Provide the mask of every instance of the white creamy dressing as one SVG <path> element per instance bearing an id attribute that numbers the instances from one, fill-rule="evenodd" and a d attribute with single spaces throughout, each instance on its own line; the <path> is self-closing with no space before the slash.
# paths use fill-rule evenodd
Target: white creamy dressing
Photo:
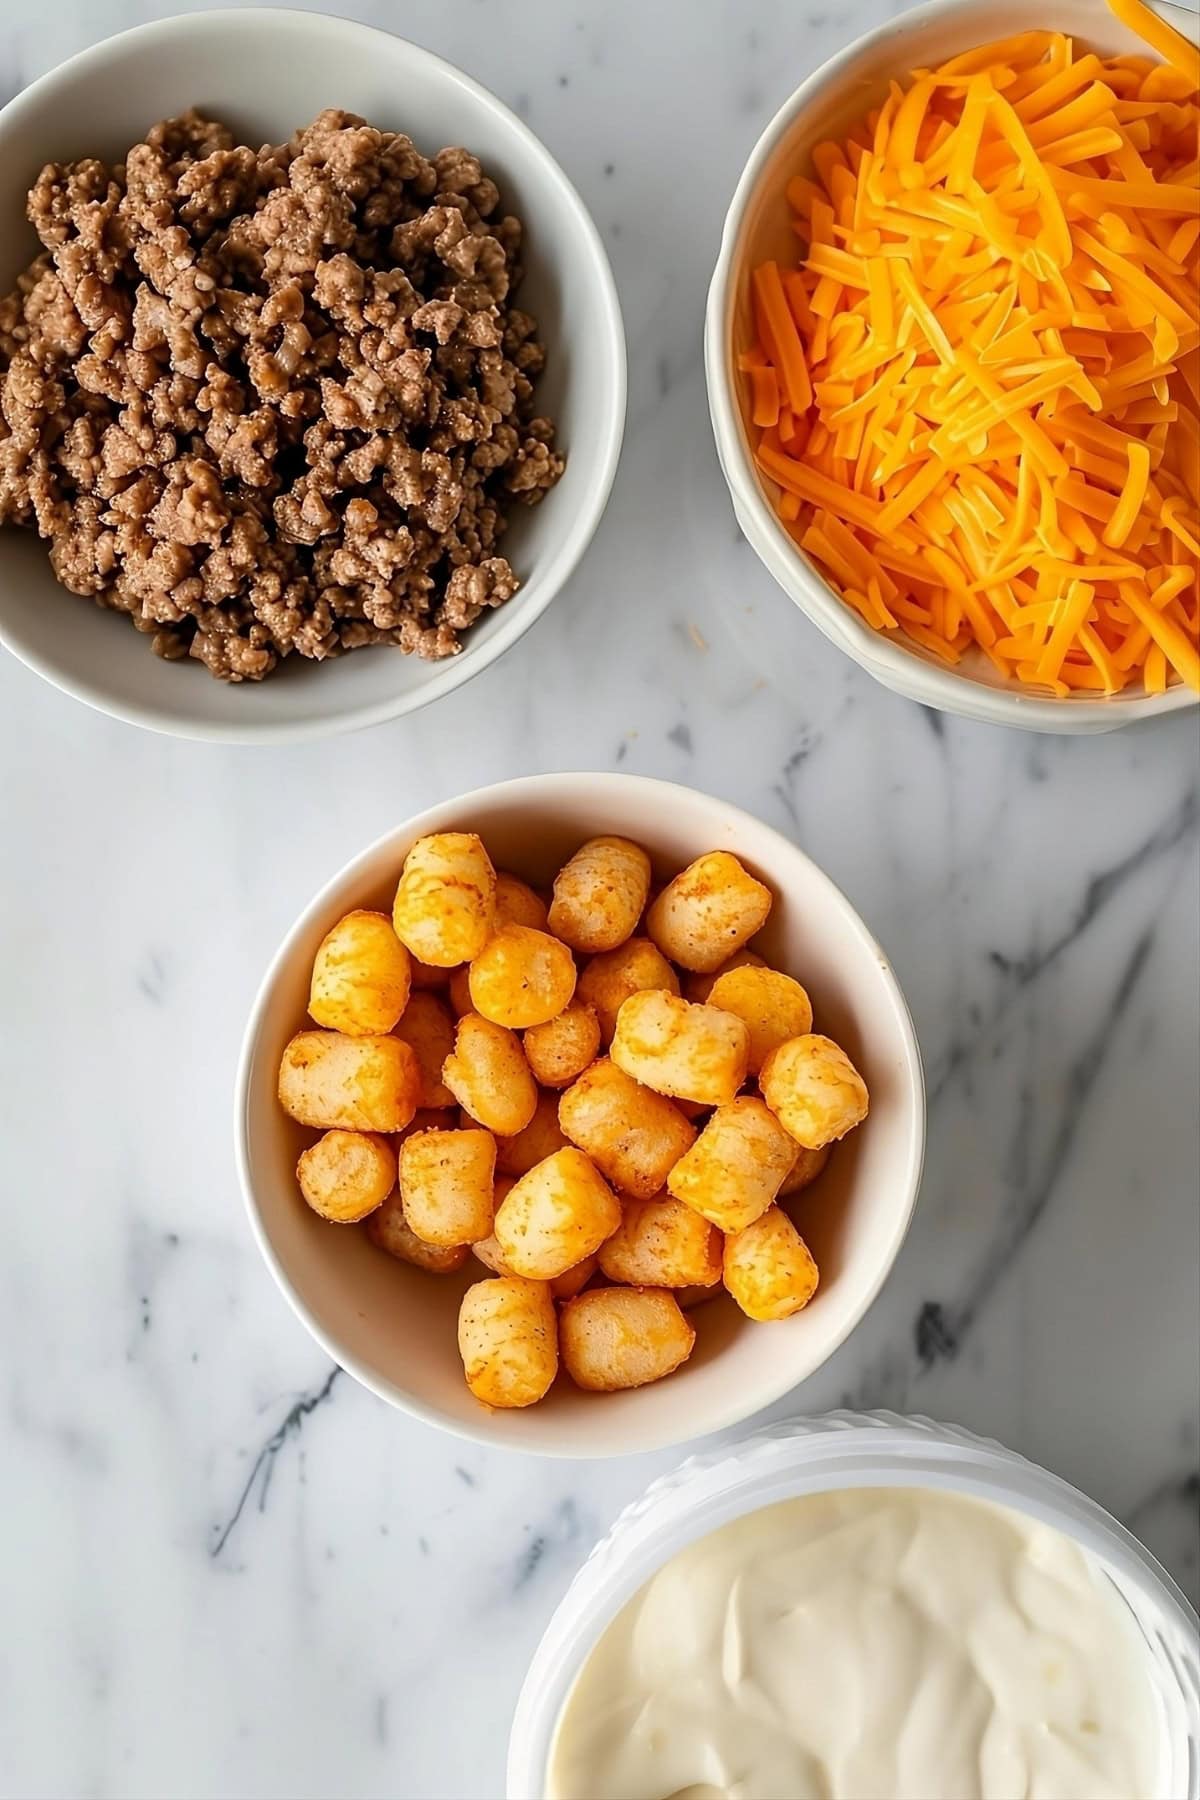
<path id="1" fill-rule="evenodd" d="M 610 1624 L 587 1659 L 563 1710 L 551 1754 L 546 1800 L 1155 1800 L 1159 1763 L 1159 1710 L 1135 1627 L 1108 1581 L 1066 1536 L 1015 1511 L 932 1489 L 853 1489 L 798 1498 L 743 1516 L 690 1546 L 667 1563 Z"/>

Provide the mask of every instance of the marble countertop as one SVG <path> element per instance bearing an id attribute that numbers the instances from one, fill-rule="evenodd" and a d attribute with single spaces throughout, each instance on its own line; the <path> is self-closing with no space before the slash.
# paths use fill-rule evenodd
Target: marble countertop
<path id="1" fill-rule="evenodd" d="M 809 6 L 411 0 L 402 8 L 340 0 L 339 10 L 398 25 L 491 85 L 542 134 L 592 208 L 613 261 L 627 322 L 632 396 L 624 457 L 606 520 L 571 587 L 503 663 L 428 712 L 366 735 L 294 749 L 248 751 L 159 740 L 93 715 L 0 658 L 3 823 L 5 1247 L 0 1263 L 0 1792 L 9 1797 L 498 1797 L 510 1714 L 529 1653 L 570 1577 L 618 1509 L 678 1455 L 552 1466 L 457 1442 L 389 1410 L 332 1367 L 287 1309 L 249 1238 L 231 1159 L 230 1090 L 239 1035 L 258 975 L 302 900 L 360 845 L 427 803 L 494 778 L 557 767 L 625 768 L 686 781 L 733 799 L 793 835 L 851 896 L 889 951 L 917 1018 L 930 1080 L 930 1156 L 917 1221 L 885 1292 L 850 1341 L 781 1411 L 853 1404 L 920 1410 L 997 1436 L 1085 1488 L 1141 1535 L 1195 1598 L 1198 1552 L 1198 744 L 1195 715 L 1100 739 L 1041 739 L 946 719 L 889 696 L 824 642 L 778 591 L 737 534 L 709 436 L 701 361 L 702 303 L 726 199 L 761 124 L 805 72 L 882 16 L 887 0 Z M 11 92 L 86 42 L 170 8 L 116 0 L 69 0 L 0 18 L 0 89 Z"/>

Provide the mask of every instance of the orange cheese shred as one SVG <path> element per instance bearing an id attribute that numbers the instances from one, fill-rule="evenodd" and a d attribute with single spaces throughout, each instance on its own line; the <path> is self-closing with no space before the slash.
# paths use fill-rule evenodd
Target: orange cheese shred
<path id="1" fill-rule="evenodd" d="M 754 329 L 736 355 L 757 464 L 787 532 L 870 629 L 892 633 L 946 665 L 983 655 L 1000 676 L 1068 698 L 1200 682 L 1200 52 L 1136 0 L 1108 0 L 1116 17 L 1146 43 L 1148 54 L 1102 57 L 1055 31 L 1030 32 L 977 48 L 892 84 L 845 140 L 821 142 L 787 184 L 798 254 L 754 269 L 749 294 Z"/>
<path id="2" fill-rule="evenodd" d="M 755 426 L 768 427 L 778 425 L 780 417 L 780 402 L 778 378 L 774 368 L 765 365 L 753 367 L 748 370 L 753 397 L 752 419 Z"/>
<path id="3" fill-rule="evenodd" d="M 761 307 L 760 338 L 765 337 L 763 348 L 770 362 L 779 372 L 789 404 L 796 413 L 806 412 L 812 398 L 810 379 L 803 348 L 796 323 L 788 306 L 777 265 L 772 261 L 755 270 L 753 277 L 756 297 Z"/>
<path id="4" fill-rule="evenodd" d="M 1155 14 L 1142 0 L 1108 0 L 1110 8 L 1118 19 L 1156 51 L 1159 56 L 1183 75 L 1193 89 L 1200 88 L 1200 48 L 1190 43 L 1168 23 Z"/>
<path id="5" fill-rule="evenodd" d="M 1145 443 L 1131 441 L 1128 450 L 1128 473 L 1115 507 L 1102 535 L 1103 543 L 1110 547 L 1119 547 L 1124 544 L 1138 518 L 1147 492 L 1150 466 L 1150 451 Z"/>

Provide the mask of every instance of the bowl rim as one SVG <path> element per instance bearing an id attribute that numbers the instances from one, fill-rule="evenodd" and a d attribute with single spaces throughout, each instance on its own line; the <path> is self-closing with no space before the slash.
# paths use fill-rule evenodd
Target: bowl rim
<path id="1" fill-rule="evenodd" d="M 466 1440 L 496 1446 L 517 1454 L 582 1461 L 621 1455 L 640 1455 L 703 1438 L 743 1423 L 799 1387 L 840 1349 L 870 1310 L 891 1273 L 908 1232 L 919 1196 L 927 1141 L 926 1088 L 920 1046 L 909 1006 L 887 955 L 847 896 L 807 853 L 777 829 L 729 801 L 677 783 L 632 773 L 581 770 L 522 776 L 445 798 L 378 836 L 327 879 L 287 930 L 259 983 L 244 1030 L 234 1085 L 234 1143 L 237 1172 L 251 1231 L 263 1259 L 296 1317 L 331 1359 L 377 1397 L 424 1422 Z M 565 799 L 594 782 L 629 793 L 639 790 L 665 807 L 678 795 L 711 807 L 716 830 L 722 821 L 747 822 L 778 840 L 843 912 L 883 981 L 892 1009 L 904 1067 L 903 1089 L 907 1131 L 906 1161 L 892 1183 L 902 1202 L 896 1209 L 872 1279 L 857 1304 L 808 1370 L 798 1377 L 790 1370 L 755 1392 L 749 1404 L 735 1400 L 720 1409 L 697 1430 L 680 1411 L 679 1424 L 629 1448 L 615 1444 L 599 1413 L 592 1433 L 583 1444 L 513 1444 L 503 1433 L 503 1414 L 481 1412 L 477 1422 L 449 1418 L 437 1408 L 379 1376 L 356 1356 L 348 1355 L 306 1307 L 273 1244 L 255 1195 L 249 1128 L 251 1079 L 265 1017 L 279 978 L 295 956 L 297 946 L 346 881 L 389 846 L 410 843 L 425 831 L 446 829 L 470 807 L 502 798 L 512 803 L 558 794 Z"/>
<path id="2" fill-rule="evenodd" d="M 710 1449 L 698 1450 L 626 1503 L 581 1563 L 547 1622 L 527 1665 L 510 1726 L 505 1789 L 508 1800 L 530 1800 L 544 1793 L 556 1732 L 577 1679 L 620 1609 L 682 1551 L 736 1520 L 810 1494 L 856 1490 L 926 1490 L 1005 1507 L 1067 1536 L 1111 1579 L 1114 1573 L 1161 1615 L 1184 1666 L 1177 1673 L 1184 1705 L 1200 1687 L 1200 1647 L 1195 1610 L 1167 1570 L 1131 1531 L 1083 1490 L 1031 1457 L 963 1426 L 916 1413 L 841 1408 L 814 1415 L 790 1415 Z M 1200 1787 L 1200 1767 L 1189 1759 L 1191 1795 Z"/>
<path id="3" fill-rule="evenodd" d="M 913 26 L 968 17 L 978 10 L 978 0 L 927 0 L 846 43 L 808 75 L 775 112 L 752 147 L 727 210 L 705 306 L 704 358 L 710 418 L 720 464 L 740 527 L 775 580 L 822 634 L 890 690 L 953 715 L 1026 729 L 1066 733 L 1103 731 L 1200 705 L 1200 695 L 1180 683 L 1163 694 L 1063 699 L 975 682 L 955 670 L 942 668 L 860 620 L 804 558 L 768 503 L 750 457 L 743 415 L 730 373 L 731 330 L 737 290 L 734 257 L 743 219 L 778 143 L 817 94 L 839 80 L 868 46 L 903 37 Z"/>
<path id="4" fill-rule="evenodd" d="M 188 740 L 245 744 L 278 744 L 314 741 L 374 726 L 412 713 L 453 692 L 492 665 L 534 625 L 573 575 L 603 517 L 619 465 L 627 407 L 627 355 L 623 318 L 611 264 L 594 220 L 572 181 L 545 144 L 501 99 L 455 64 L 394 31 L 330 13 L 292 7 L 226 6 L 149 21 L 112 34 L 81 50 L 33 80 L 0 109 L 0 156 L 7 129 L 50 99 L 63 78 L 118 65 L 136 40 L 137 44 L 264 24 L 358 39 L 367 58 L 381 41 L 400 45 L 418 74 L 430 71 L 451 82 L 517 139 L 561 194 L 576 227 L 603 318 L 603 333 L 591 340 L 590 351 L 606 370 L 603 415 L 587 435 L 599 449 L 598 478 L 590 484 L 585 502 L 568 516 L 560 542 L 525 579 L 513 605 L 498 610 L 495 629 L 483 652 L 472 657 L 470 637 L 462 653 L 446 660 L 415 690 L 344 708 L 330 717 L 208 722 L 193 708 L 109 698 L 100 684 L 63 671 L 53 654 L 15 641 L 0 604 L 0 644 L 48 684 L 99 713 L 160 734 Z M 530 604 L 527 592 L 541 574 Z"/>

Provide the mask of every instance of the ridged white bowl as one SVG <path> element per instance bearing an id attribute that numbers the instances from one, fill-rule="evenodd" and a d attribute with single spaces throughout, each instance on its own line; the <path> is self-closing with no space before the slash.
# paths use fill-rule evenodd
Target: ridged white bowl
<path id="1" fill-rule="evenodd" d="M 517 506 L 503 546 L 523 584 L 514 599 L 478 620 L 457 657 L 432 663 L 387 647 L 364 649 L 323 664 L 291 657 L 263 683 L 227 687 L 197 663 L 165 664 L 125 618 L 66 592 L 54 581 L 45 544 L 27 529 L 0 529 L 0 641 L 45 679 L 103 713 L 181 737 L 262 743 L 315 738 L 405 715 L 453 691 L 514 645 L 569 579 L 603 514 L 617 466 L 625 415 L 626 371 L 622 318 L 608 261 L 592 219 L 559 166 L 525 124 L 469 76 L 402 38 L 348 20 L 297 11 L 253 8 L 201 12 L 140 26 L 90 48 L 32 84 L 0 112 L 0 293 L 6 290 L 40 247 L 25 217 L 25 195 L 43 163 L 96 155 L 117 161 L 153 122 L 196 104 L 231 125 L 251 144 L 282 141 L 326 106 L 344 107 L 383 128 L 404 130 L 426 154 L 458 143 L 477 153 L 501 190 L 502 204 L 524 221 L 526 274 L 517 302 L 537 318 L 549 355 L 537 388 L 538 408 L 555 420 L 568 465 L 560 482 L 533 508 Z"/>
<path id="2" fill-rule="evenodd" d="M 583 1565 L 550 1621 L 529 1668 L 516 1709 L 508 1752 L 507 1800 L 542 1800 L 555 1727 L 576 1677 L 606 1626 L 654 1573 L 689 1544 L 744 1514 L 803 1494 L 857 1487 L 923 1487 L 967 1495 L 1026 1513 L 1072 1537 L 1112 1583 L 1144 1642 L 1147 1675 L 1161 1703 L 1161 1781 L 1153 1800 L 1200 1800 L 1200 1650 L 1195 1613 L 1170 1577 L 1144 1547 L 1100 1506 L 1058 1477 L 997 1443 L 954 1426 L 883 1412 L 843 1412 L 782 1422 L 747 1438 L 695 1456 L 655 1483 L 623 1512 Z"/>
<path id="3" fill-rule="evenodd" d="M 824 1363 L 852 1331 L 885 1281 L 909 1225 L 922 1168 L 925 1118 L 921 1063 L 909 1012 L 887 958 L 842 893 L 797 847 L 769 827 L 724 802 L 672 784 L 617 774 L 553 774 L 510 782 L 444 802 L 396 828 L 353 860 L 308 904 L 270 966 L 249 1020 L 237 1088 L 235 1142 L 252 1227 L 268 1265 L 300 1319 L 336 1361 L 389 1403 L 465 1436 L 541 1454 L 602 1457 L 645 1451 L 730 1427 L 784 1395 Z M 488 1412 L 466 1389 L 456 1345 L 456 1311 L 461 1292 L 482 1270 L 439 1279 L 381 1255 L 357 1229 L 327 1225 L 303 1205 L 294 1182 L 297 1154 L 311 1137 L 284 1116 L 276 1098 L 276 1074 L 285 1044 L 304 1021 L 315 947 L 336 919 L 356 906 L 389 908 L 404 856 L 418 836 L 447 829 L 477 830 L 499 865 L 545 882 L 585 837 L 610 833 L 629 835 L 650 849 L 660 880 L 709 849 L 730 849 L 773 889 L 777 902 L 760 940 L 764 953 L 809 986 L 819 1027 L 839 1040 L 862 1069 L 871 1091 L 871 1115 L 836 1151 L 797 1215 L 823 1274 L 815 1300 L 794 1318 L 768 1325 L 750 1323 L 727 1298 L 710 1301 L 695 1312 L 698 1343 L 688 1364 L 661 1383 L 614 1395 L 583 1394 L 562 1374 L 546 1401 L 522 1411 Z"/>
<path id="4" fill-rule="evenodd" d="M 952 670 L 905 639 L 874 631 L 838 596 L 790 537 L 774 510 L 775 487 L 755 467 L 736 355 L 754 341 L 748 286 L 752 267 L 771 257 L 794 262 L 796 245 L 784 192 L 789 176 L 803 169 L 811 146 L 852 125 L 886 92 L 888 82 L 917 67 L 935 64 L 969 48 L 1028 29 L 1053 28 L 1112 55 L 1146 48 L 1112 16 L 1103 0 L 1059 0 L 1050 19 L 1037 0 L 933 0 L 884 24 L 836 54 L 803 82 L 769 122 L 749 158 L 729 208 L 708 298 L 705 329 L 705 360 L 710 410 L 718 454 L 741 530 L 775 580 L 823 634 L 889 689 L 923 704 L 977 720 L 1058 733 L 1090 733 L 1193 707 L 1200 696 L 1180 685 L 1157 697 L 1132 688 L 1112 697 L 1040 695 L 1003 680 L 980 652 L 972 652 Z M 1196 18 L 1167 4 L 1156 8 L 1194 39 Z"/>

